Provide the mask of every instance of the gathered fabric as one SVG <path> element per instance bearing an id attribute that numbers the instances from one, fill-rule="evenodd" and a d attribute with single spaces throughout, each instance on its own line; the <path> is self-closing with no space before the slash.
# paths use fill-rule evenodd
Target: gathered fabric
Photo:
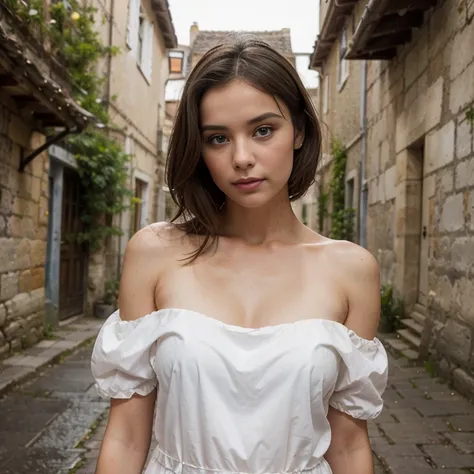
<path id="1" fill-rule="evenodd" d="M 383 408 L 382 395 L 387 385 L 388 361 L 384 347 L 378 339 L 363 339 L 340 323 L 325 319 L 310 319 L 255 329 L 231 325 L 197 312 L 185 309 L 169 308 L 153 312 L 133 321 L 121 321 L 119 311 L 114 312 L 105 322 L 97 338 L 92 355 L 92 371 L 100 396 L 114 398 L 130 398 L 133 394 L 146 395 L 158 387 L 153 434 L 159 442 L 146 468 L 145 474 L 198 474 L 219 473 L 266 474 L 289 473 L 330 474 L 331 470 L 324 457 L 331 441 L 331 431 L 327 416 L 329 405 L 355 418 L 367 420 L 377 417 Z"/>

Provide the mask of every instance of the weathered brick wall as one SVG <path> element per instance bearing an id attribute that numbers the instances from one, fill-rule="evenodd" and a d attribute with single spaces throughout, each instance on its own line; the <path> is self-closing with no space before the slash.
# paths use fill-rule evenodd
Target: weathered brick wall
<path id="1" fill-rule="evenodd" d="M 465 392 L 474 393 L 474 157 L 473 123 L 466 120 L 466 113 L 474 104 L 474 23 L 467 22 L 465 12 L 454 2 L 443 2 L 426 15 L 424 27 L 414 33 L 412 41 L 399 51 L 398 57 L 389 62 L 369 62 L 368 116 L 369 124 L 367 177 L 369 181 L 368 245 L 371 251 L 379 256 L 384 279 L 395 284 L 409 305 L 416 302 L 418 279 L 424 262 L 419 260 L 422 206 L 422 194 L 425 202 L 427 230 L 427 293 L 428 322 L 423 340 L 427 350 L 446 376 L 454 379 L 455 387 Z M 417 161 L 416 155 L 424 157 L 424 166 Z"/>
<path id="2" fill-rule="evenodd" d="M 37 157 L 21 174 L 18 170 L 22 146 L 27 154 L 30 148 L 39 146 L 45 138 L 41 135 L 31 135 L 31 131 L 12 110 L 12 106 L 5 97 L 1 97 L 0 104 L 0 358 L 35 343 L 42 335 L 44 312 L 44 290 L 48 208 L 48 161 L 46 153 Z"/>

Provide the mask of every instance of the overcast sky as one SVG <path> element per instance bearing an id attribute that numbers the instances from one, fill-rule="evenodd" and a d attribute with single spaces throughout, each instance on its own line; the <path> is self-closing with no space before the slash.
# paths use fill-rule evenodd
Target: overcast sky
<path id="1" fill-rule="evenodd" d="M 201 30 L 277 30 L 287 27 L 291 29 L 291 35 L 293 51 L 311 54 L 318 30 L 318 20 L 319 0 L 222 0 L 169 0 L 173 21 L 180 44 L 189 44 L 189 28 L 193 22 L 197 22 Z M 315 73 L 307 70 L 307 61 L 299 58 L 297 67 L 308 86 L 315 84 Z"/>

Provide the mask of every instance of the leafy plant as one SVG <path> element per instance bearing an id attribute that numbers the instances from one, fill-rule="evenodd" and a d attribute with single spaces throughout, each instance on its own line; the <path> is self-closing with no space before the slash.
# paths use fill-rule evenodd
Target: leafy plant
<path id="1" fill-rule="evenodd" d="M 402 299 L 396 296 L 393 287 L 390 285 L 381 285 L 381 310 L 380 327 L 382 332 L 392 332 L 399 328 L 401 319 L 403 319 L 404 307 Z"/>
<path id="2" fill-rule="evenodd" d="M 354 240 L 354 227 L 355 209 L 345 207 L 345 177 L 347 158 L 347 153 L 345 148 L 338 140 L 334 140 L 331 147 L 331 151 L 333 158 L 332 178 L 330 184 L 330 192 L 332 197 L 331 230 L 331 238 L 350 241 Z"/>
<path id="3" fill-rule="evenodd" d="M 85 225 L 85 231 L 74 236 L 80 241 L 87 243 L 92 251 L 97 250 L 108 236 L 121 234 L 121 230 L 113 225 L 113 216 L 121 212 L 130 205 L 128 197 L 132 195 L 127 186 L 127 165 L 129 158 L 115 140 L 106 134 L 110 122 L 107 105 L 102 98 L 102 94 L 105 77 L 97 73 L 100 60 L 119 53 L 119 48 L 104 46 L 96 29 L 95 16 L 98 11 L 87 2 L 75 0 L 51 2 L 47 12 L 44 0 L 33 0 L 26 2 L 15 0 L 6 0 L 6 7 L 32 29 L 36 28 L 49 35 L 51 52 L 64 66 L 70 78 L 73 98 L 85 109 L 92 113 L 102 126 L 98 129 L 93 126 L 81 134 L 69 137 L 65 142 L 65 146 L 75 155 L 82 186 L 83 210 L 81 218 Z"/>
<path id="4" fill-rule="evenodd" d="M 328 199 L 329 197 L 328 193 L 324 193 L 322 185 L 321 184 L 318 200 L 318 221 L 319 231 L 322 232 L 324 231 L 324 222 L 327 215 L 328 209 Z"/>
<path id="5" fill-rule="evenodd" d="M 119 280 L 113 279 L 109 280 L 107 280 L 105 284 L 105 289 L 103 299 L 104 304 L 116 305 L 118 300 L 119 287 L 120 283 Z"/>

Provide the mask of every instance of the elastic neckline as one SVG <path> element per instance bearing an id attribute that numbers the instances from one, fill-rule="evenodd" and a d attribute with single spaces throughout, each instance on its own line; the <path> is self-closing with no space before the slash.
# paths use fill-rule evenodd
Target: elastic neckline
<path id="1" fill-rule="evenodd" d="M 343 324 L 337 321 L 323 318 L 311 318 L 273 325 L 262 326 L 257 328 L 252 328 L 226 323 L 216 318 L 197 311 L 185 308 L 169 307 L 157 310 L 131 321 L 120 320 L 126 323 L 137 323 L 146 318 L 154 316 L 158 318 L 167 314 L 172 314 L 175 318 L 179 314 L 185 314 L 192 315 L 215 326 L 217 326 L 227 331 L 245 334 L 268 334 L 286 329 L 294 328 L 305 325 L 322 324 L 341 328 L 353 339 L 362 344 L 374 345 L 379 344 L 379 340 L 375 337 L 372 339 L 367 339 L 358 335 L 352 330 L 348 328 Z M 120 312 L 117 310 L 118 317 L 120 318 Z"/>

